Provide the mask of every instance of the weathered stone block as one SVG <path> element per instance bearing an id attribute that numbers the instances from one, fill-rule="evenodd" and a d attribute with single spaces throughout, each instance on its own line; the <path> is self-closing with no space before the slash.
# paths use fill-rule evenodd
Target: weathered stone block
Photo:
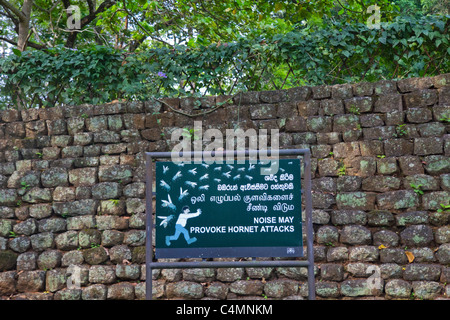
<path id="1" fill-rule="evenodd" d="M 44 232 L 42 233 L 34 234 L 30 236 L 32 248 L 36 251 L 43 251 L 47 249 L 52 248 L 54 245 L 54 237 L 52 232 Z"/>
<path id="2" fill-rule="evenodd" d="M 118 216 L 103 215 L 105 216 L 99 216 L 96 218 L 97 224 L 99 230 L 123 230 L 128 228 L 128 220 Z"/>
<path id="3" fill-rule="evenodd" d="M 318 163 L 318 167 L 320 176 L 338 176 L 338 170 L 340 166 L 339 162 L 338 161 L 331 158 L 324 158 L 326 159 L 319 160 Z"/>
<path id="4" fill-rule="evenodd" d="M 216 280 L 227 282 L 232 282 L 237 280 L 241 280 L 244 276 L 245 269 L 243 268 L 221 268 L 217 270 Z"/>
<path id="5" fill-rule="evenodd" d="M 27 191 L 27 192 L 22 198 L 23 201 L 30 203 L 50 202 L 52 200 L 52 196 L 51 189 L 47 188 L 41 188 L 35 187 Z M 1 193 L 0 198 L 1 199 Z M 1 205 L 1 200 L 0 203 Z"/>
<path id="6" fill-rule="evenodd" d="M 20 292 L 34 292 L 43 291 L 45 287 L 45 283 L 46 271 L 36 270 L 38 271 L 25 271 L 19 275 L 17 283 L 17 290 Z"/>
<path id="7" fill-rule="evenodd" d="M 333 153 L 336 158 L 349 158 L 356 157 L 361 155 L 360 151 L 359 142 L 342 142 L 344 143 L 339 143 L 334 145 L 333 148 Z"/>
<path id="8" fill-rule="evenodd" d="M 353 176 L 341 176 L 337 178 L 336 188 L 337 192 L 351 192 L 358 191 L 360 188 L 362 182 L 362 178 L 361 177 Z"/>
<path id="9" fill-rule="evenodd" d="M 450 158 L 447 156 L 437 155 L 434 155 L 430 156 L 424 157 L 425 168 L 426 172 L 432 175 L 439 175 L 441 174 L 450 172 Z"/>
<path id="10" fill-rule="evenodd" d="M 203 287 L 202 285 L 194 282 L 184 281 L 180 281 L 182 282 L 170 283 L 166 285 L 166 292 L 167 298 L 171 299 L 175 298 L 190 299 L 198 299 L 204 297 Z M 262 293 L 262 283 L 261 287 L 259 295 L 263 294 Z M 231 292 L 231 286 L 230 289 Z"/>
<path id="11" fill-rule="evenodd" d="M 379 255 L 379 249 L 375 246 L 356 246 L 358 247 L 354 247 L 350 248 L 349 256 L 349 260 L 352 261 L 356 261 L 369 262 L 378 261 Z"/>
<path id="12" fill-rule="evenodd" d="M 436 104 L 438 100 L 437 90 L 433 89 L 425 89 L 421 90 L 417 90 L 410 93 L 403 94 L 404 98 L 405 105 L 407 108 L 422 107 Z"/>
<path id="13" fill-rule="evenodd" d="M 363 192 L 349 192 L 347 193 L 338 193 L 336 196 L 336 200 L 337 206 L 339 210 L 351 209 L 358 210 L 370 210 L 374 209 L 376 195 L 374 194 Z"/>
<path id="14" fill-rule="evenodd" d="M 358 225 L 347 225 L 341 230 L 340 239 L 341 242 L 347 244 L 356 245 L 360 245 L 371 244 L 372 240 L 372 236 L 370 230 L 362 226 Z"/>
<path id="15" fill-rule="evenodd" d="M 286 121 L 286 125 L 285 126 L 286 132 L 304 132 L 308 130 L 307 125 L 306 118 L 301 116 L 291 116 L 293 117 L 289 117 Z"/>
<path id="16" fill-rule="evenodd" d="M 100 265 L 94 265 L 90 267 L 89 272 L 89 282 L 91 283 L 110 284 L 115 282 L 116 281 L 116 277 L 115 268 L 112 266 Z"/>
<path id="17" fill-rule="evenodd" d="M 95 199 L 103 200 L 116 199 L 120 197 L 122 192 L 122 189 L 119 183 L 115 182 L 102 182 L 97 184 L 92 187 L 92 197 Z"/>
<path id="18" fill-rule="evenodd" d="M 96 284 L 85 287 L 82 288 L 82 294 L 81 296 L 83 300 L 106 300 L 107 298 L 107 286 L 106 286 L 102 284 Z"/>
<path id="19" fill-rule="evenodd" d="M 344 106 L 341 100 L 329 99 L 325 99 L 327 100 L 321 100 L 320 103 L 320 108 L 322 112 L 323 110 L 324 115 L 327 115 L 332 116 L 338 114 L 343 114 L 345 113 Z"/>
<path id="20" fill-rule="evenodd" d="M 318 208 L 324 209 L 329 208 L 335 203 L 335 200 L 333 195 L 325 193 L 321 193 L 317 192 L 312 194 L 312 199 L 313 207 Z"/>
<path id="21" fill-rule="evenodd" d="M 414 144 L 411 142 L 407 140 L 403 139 L 391 139 L 384 141 L 384 145 L 385 155 L 389 157 L 394 156 L 400 156 L 409 155 L 413 153 L 414 148 Z"/>
<path id="22" fill-rule="evenodd" d="M 22 235 L 26 235 L 28 236 L 37 232 L 38 228 L 38 225 L 35 219 L 31 218 L 14 225 L 13 229 L 15 233 Z"/>
<path id="23" fill-rule="evenodd" d="M 102 131 L 94 132 L 93 139 L 94 139 L 94 143 L 119 143 L 120 141 L 120 134 L 117 133 L 113 131 L 104 130 Z"/>
<path id="24" fill-rule="evenodd" d="M 391 157 L 387 158 L 382 158 L 376 160 L 377 164 L 377 171 L 379 174 L 386 175 L 390 175 L 395 173 L 398 172 L 397 159 L 394 157 Z"/>
<path id="25" fill-rule="evenodd" d="M 72 231 L 72 230 L 57 235 L 55 238 L 55 243 L 58 249 L 67 251 L 68 250 L 72 250 L 78 248 L 78 232 L 76 231 Z"/>
<path id="26" fill-rule="evenodd" d="M 66 230 L 66 226 L 67 224 L 65 219 L 61 218 L 53 218 L 55 217 L 47 219 L 39 220 L 38 223 L 38 231 L 41 232 L 55 232 L 53 233 L 64 231 Z"/>
<path id="27" fill-rule="evenodd" d="M 14 271 L 10 271 L 8 272 L 4 272 L 0 273 L 0 295 L 10 295 L 15 293 L 16 287 L 16 282 L 15 278 L 16 276 L 16 272 Z"/>
<path id="28" fill-rule="evenodd" d="M 367 216 L 365 212 L 361 210 L 333 210 L 331 214 L 331 220 L 334 225 L 345 225 L 354 224 L 365 225 L 367 222 Z"/>
<path id="29" fill-rule="evenodd" d="M 288 101 L 303 101 L 308 99 L 308 98 L 311 94 L 311 89 L 308 87 L 296 87 L 286 90 L 286 93 Z"/>
<path id="30" fill-rule="evenodd" d="M 439 137 L 432 137 L 428 138 L 418 138 L 414 139 L 414 154 L 418 155 L 422 155 L 439 154 L 443 153 L 443 139 Z"/>
<path id="31" fill-rule="evenodd" d="M 382 230 L 373 234 L 373 244 L 377 247 L 381 246 L 382 245 L 386 247 L 394 247 L 398 246 L 399 242 L 399 237 L 395 232 L 387 230 Z M 369 224 L 369 226 L 377 225 L 379 224 L 375 223 L 373 224 Z M 385 226 L 388 224 L 391 225 L 388 223 L 383 225 Z"/>
<path id="32" fill-rule="evenodd" d="M 383 287 L 383 279 L 380 288 L 373 288 L 369 286 L 369 282 L 365 279 L 350 279 L 342 282 L 341 285 L 341 294 L 345 296 L 352 297 L 375 295 L 375 296 L 381 294 Z"/>
<path id="33" fill-rule="evenodd" d="M 395 220 L 396 218 L 396 225 L 401 226 L 403 226 L 415 224 L 427 224 L 428 222 L 428 213 L 425 211 L 408 211 L 410 212 L 406 212 L 396 215 Z"/>
<path id="34" fill-rule="evenodd" d="M 332 117 L 327 117 L 313 116 L 307 118 L 307 126 L 309 131 L 316 132 L 328 132 L 332 131 Z"/>
<path id="35" fill-rule="evenodd" d="M 54 269 L 60 266 L 61 262 L 62 254 L 60 251 L 56 250 L 47 250 L 39 255 L 37 262 L 39 269 L 47 270 L 48 269 Z"/>
<path id="36" fill-rule="evenodd" d="M 419 281 L 423 280 L 432 281 L 438 281 L 440 277 L 441 271 L 441 266 L 432 265 L 424 264 L 414 263 L 406 266 L 403 275 L 403 279 L 410 281 Z"/>
<path id="37" fill-rule="evenodd" d="M 450 243 L 447 243 L 440 245 L 437 252 L 436 253 L 436 257 L 440 263 L 444 265 L 448 265 L 450 262 Z"/>
<path id="38" fill-rule="evenodd" d="M 338 132 L 344 132 L 353 129 L 357 129 L 359 124 L 359 117 L 356 115 L 350 114 L 347 114 L 343 115 L 338 115 L 333 117 L 333 131 Z"/>
<path id="39" fill-rule="evenodd" d="M 380 261 L 383 263 L 387 263 L 404 264 L 408 263 L 408 260 L 404 250 L 399 248 L 385 248 L 381 250 L 380 251 Z"/>
<path id="40" fill-rule="evenodd" d="M 397 85 L 401 93 L 409 92 L 417 90 L 421 90 L 430 88 L 432 87 L 436 77 L 428 77 L 426 78 L 414 78 L 402 79 L 397 82 Z"/>
<path id="41" fill-rule="evenodd" d="M 40 120 L 36 121 L 34 121 L 26 123 L 25 125 L 26 137 L 32 139 L 30 138 L 35 138 L 41 136 L 43 136 L 47 134 L 47 128 L 44 121 Z"/>
<path id="42" fill-rule="evenodd" d="M 339 233 L 336 227 L 330 226 L 321 226 L 318 230 L 316 235 L 316 239 L 317 243 L 322 244 L 324 244 L 337 243 L 339 238 Z"/>
<path id="43" fill-rule="evenodd" d="M 310 100 L 306 101 L 302 101 L 297 103 L 298 113 L 301 116 L 306 117 L 310 116 L 314 116 L 318 114 L 319 106 L 320 102 L 315 100 Z"/>
<path id="44" fill-rule="evenodd" d="M 386 283 L 385 287 L 385 291 L 388 296 L 399 299 L 400 298 L 410 298 L 411 294 L 412 288 L 411 284 L 407 281 L 399 279 L 393 279 Z"/>
<path id="45" fill-rule="evenodd" d="M 364 114 L 360 116 L 360 123 L 361 127 L 377 127 L 382 126 L 384 125 L 384 121 L 380 114 Z"/>
<path id="46" fill-rule="evenodd" d="M 81 186 L 94 185 L 97 181 L 97 168 L 81 168 L 77 169 L 71 170 L 69 172 L 69 181 L 72 185 L 77 186 Z"/>
<path id="47" fill-rule="evenodd" d="M 364 139 L 369 140 L 377 140 L 381 139 L 383 140 L 390 139 L 394 136 L 395 132 L 396 134 L 395 127 L 391 126 L 384 126 L 380 127 L 363 128 L 363 133 Z"/>
<path id="48" fill-rule="evenodd" d="M 276 118 L 277 116 L 277 109 L 275 104 L 257 104 L 259 105 L 254 105 L 250 106 L 250 116 L 252 120 L 271 119 Z"/>
<path id="49" fill-rule="evenodd" d="M 433 233 L 432 229 L 428 226 L 424 225 L 413 225 L 407 227 L 402 231 L 400 235 L 402 243 L 408 246 L 419 247 L 423 247 L 428 245 L 434 240 Z"/>
<path id="50" fill-rule="evenodd" d="M 83 154 L 83 147 L 81 146 L 68 146 L 61 149 L 61 157 L 64 158 L 77 158 L 82 156 Z"/>
<path id="51" fill-rule="evenodd" d="M 83 255 L 85 262 L 91 265 L 97 265 L 102 263 L 108 260 L 108 255 L 106 251 L 103 247 L 99 246 L 101 247 L 96 247 L 88 249 L 83 250 Z"/>
<path id="52" fill-rule="evenodd" d="M 412 284 L 413 290 L 415 294 L 415 298 L 416 297 L 420 299 L 429 300 L 433 299 L 439 295 L 441 294 L 443 287 L 439 282 L 429 281 L 413 281 Z"/>
<path id="53" fill-rule="evenodd" d="M 11 123 L 7 123 L 5 127 L 5 136 L 7 137 L 16 138 L 20 139 L 25 138 L 26 134 L 25 126 L 24 123 L 20 122 L 15 122 Z"/>
<path id="54" fill-rule="evenodd" d="M 225 300 L 227 296 L 229 290 L 227 285 L 219 282 L 212 282 L 205 290 L 205 295 L 208 297 L 221 300 Z"/>
<path id="55" fill-rule="evenodd" d="M 446 243 L 450 243 L 450 226 L 445 226 L 437 229 L 435 233 L 435 241 L 440 244 Z"/>
<path id="56" fill-rule="evenodd" d="M 121 282 L 121 283 L 114 284 L 108 287 L 107 295 L 107 299 L 110 300 L 134 300 L 135 298 L 135 287 L 130 283 L 125 282 Z"/>
<path id="57" fill-rule="evenodd" d="M 107 117 L 105 116 L 97 116 L 95 117 L 90 117 L 86 119 L 86 129 L 89 131 L 94 132 L 98 132 L 102 131 L 107 130 Z"/>
<path id="58" fill-rule="evenodd" d="M 11 206 L 16 205 L 17 201 L 18 201 L 18 197 L 17 193 L 15 189 L 0 189 L 0 205 Z"/>
<path id="59" fill-rule="evenodd" d="M 368 213 L 367 216 L 369 226 L 391 226 L 394 222 L 394 218 L 393 214 L 388 211 L 380 210 L 373 210 Z"/>
<path id="60" fill-rule="evenodd" d="M 133 175 L 132 167 L 129 165 L 117 165 L 113 166 L 100 166 L 99 169 L 99 181 L 102 182 L 109 181 L 122 183 L 126 183 L 130 182 Z"/>
<path id="61" fill-rule="evenodd" d="M 378 112 L 385 113 L 390 112 L 396 110 L 402 110 L 402 95 L 398 94 L 387 94 L 385 95 L 377 96 L 374 105 L 374 112 Z"/>
<path id="62" fill-rule="evenodd" d="M 331 97 L 331 87 L 329 86 L 323 85 L 319 85 L 321 86 L 317 86 L 311 87 L 313 96 L 313 99 L 317 100 Z"/>
<path id="63" fill-rule="evenodd" d="M 8 244 L 11 249 L 16 252 L 21 253 L 25 252 L 30 248 L 31 244 L 30 238 L 25 236 L 23 237 L 17 237 L 13 239 L 10 240 Z"/>
<path id="64" fill-rule="evenodd" d="M 10 250 L 0 250 L 0 271 L 5 271 L 10 270 L 14 268 L 16 264 L 18 256 L 18 254 Z"/>
<path id="65" fill-rule="evenodd" d="M 427 193 L 422 196 L 423 204 L 423 208 L 426 210 L 436 210 L 441 209 L 441 204 L 445 205 L 449 205 L 450 203 L 450 192 L 446 191 L 439 191 L 437 192 L 433 192 Z"/>
<path id="66" fill-rule="evenodd" d="M 406 117 L 408 122 L 413 123 L 424 123 L 428 122 L 432 120 L 432 113 L 430 109 L 426 108 L 411 108 L 406 111 Z"/>
<path id="67" fill-rule="evenodd" d="M 43 171 L 41 175 L 41 181 L 43 186 L 47 188 L 50 188 L 60 186 L 68 186 L 68 176 L 67 171 L 65 168 L 55 167 L 54 168 L 50 168 Z"/>
<path id="68" fill-rule="evenodd" d="M 386 209 L 403 209 L 417 207 L 419 204 L 419 198 L 417 194 L 413 191 L 407 190 L 401 190 L 399 191 L 386 192 L 376 196 L 379 209 L 385 210 Z"/>
<path id="69" fill-rule="evenodd" d="M 68 202 L 63 202 L 59 203 L 55 201 L 52 206 L 55 213 L 64 216 L 92 215 L 95 215 L 97 211 L 98 203 L 96 200 L 90 199 L 83 199 L 78 201 Z"/>
<path id="70" fill-rule="evenodd" d="M 229 288 L 230 292 L 235 293 L 239 295 L 244 295 L 261 296 L 263 292 L 263 288 L 264 286 L 260 281 L 252 280 L 247 281 L 245 280 L 239 280 L 237 281 L 232 283 Z"/>
<path id="71" fill-rule="evenodd" d="M 432 176 L 423 174 L 418 174 L 416 175 L 408 176 L 404 178 L 404 187 L 408 188 L 414 188 L 412 185 L 416 186 L 418 190 L 419 189 L 423 191 L 438 190 L 439 190 L 439 180 L 436 178 Z"/>
<path id="72" fill-rule="evenodd" d="M 422 163 L 422 162 L 419 157 L 413 156 L 405 156 L 403 157 L 399 157 L 398 159 L 400 168 L 402 172 L 405 176 L 415 175 L 418 174 L 422 174 L 424 173 L 424 169 Z"/>
<path id="73" fill-rule="evenodd" d="M 51 139 L 51 146 L 54 147 L 66 147 L 70 145 L 72 143 L 73 137 L 69 135 L 61 135 L 57 136 L 52 136 Z"/>
<path id="74" fill-rule="evenodd" d="M 417 130 L 418 130 L 421 137 L 443 137 L 446 131 L 445 125 L 441 123 L 427 123 L 425 124 L 421 124 L 417 126 Z"/>
<path id="75" fill-rule="evenodd" d="M 397 190 L 399 189 L 401 184 L 401 180 L 399 178 L 388 176 L 372 176 L 374 177 L 370 177 L 363 179 L 362 184 L 362 190 L 364 191 L 368 191 L 385 192 L 393 190 Z"/>

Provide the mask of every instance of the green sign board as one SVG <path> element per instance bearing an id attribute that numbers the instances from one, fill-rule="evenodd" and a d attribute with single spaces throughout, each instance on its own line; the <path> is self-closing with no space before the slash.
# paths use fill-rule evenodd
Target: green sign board
<path id="1" fill-rule="evenodd" d="M 230 163 L 219 163 L 206 164 L 163 162 L 156 162 L 156 258 L 177 258 L 252 257 L 296 257 L 303 256 L 302 237 L 300 159 L 279 159 L 277 164 L 278 170 L 272 174 L 264 174 L 270 170 L 268 165 L 259 161 L 246 161 Z"/>

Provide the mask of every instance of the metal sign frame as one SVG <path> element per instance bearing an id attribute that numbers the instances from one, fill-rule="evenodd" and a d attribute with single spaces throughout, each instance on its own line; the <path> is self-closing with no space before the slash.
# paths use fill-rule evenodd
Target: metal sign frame
<path id="1" fill-rule="evenodd" d="M 209 268 L 236 268 L 249 267 L 253 268 L 258 267 L 307 267 L 308 289 L 308 300 L 315 300 L 314 254 L 313 243 L 312 204 L 311 181 L 311 154 L 309 149 L 284 149 L 278 150 L 277 155 L 284 156 L 303 155 L 303 174 L 304 188 L 302 188 L 302 195 L 305 200 L 305 220 L 306 230 L 307 260 L 299 261 L 295 260 L 260 261 L 253 259 L 250 261 L 206 261 L 205 259 L 201 261 L 167 262 L 161 262 L 153 261 L 153 251 L 152 242 L 154 225 L 152 217 L 153 208 L 152 199 L 155 194 L 152 190 L 153 184 L 153 176 L 152 167 L 153 159 L 170 158 L 175 154 L 171 152 L 146 152 L 146 257 L 146 300 L 152 300 L 152 269 L 159 269 Z M 251 155 L 255 155 L 259 156 L 261 153 L 270 157 L 272 155 L 270 150 L 234 150 L 230 151 L 213 151 L 210 153 L 212 157 L 220 155 L 224 157 L 247 157 Z M 202 151 L 193 151 L 189 152 L 179 152 L 178 157 L 188 157 L 191 159 L 204 159 L 205 153 Z"/>

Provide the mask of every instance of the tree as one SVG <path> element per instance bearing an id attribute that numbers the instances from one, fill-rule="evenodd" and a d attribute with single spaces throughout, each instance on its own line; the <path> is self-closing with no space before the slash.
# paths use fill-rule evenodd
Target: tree
<path id="1" fill-rule="evenodd" d="M 74 48 L 78 36 L 92 26 L 92 24 L 99 14 L 105 11 L 115 4 L 116 0 L 109 0 L 103 1 L 97 5 L 95 0 L 78 1 L 62 0 L 53 1 L 49 0 L 30 0 L 16 1 L 0 0 L 0 14 L 1 18 L 0 23 L 2 30 L 0 40 L 15 46 L 18 50 L 23 51 L 28 47 L 35 49 L 45 49 L 52 47 L 64 41 L 66 48 Z M 78 30 L 72 29 L 68 29 L 66 24 L 67 18 L 67 12 L 70 6 L 75 5 L 80 9 L 81 13 L 80 22 L 81 28 Z M 85 34 L 83 37 L 88 41 L 94 37 Z"/>
<path id="2" fill-rule="evenodd" d="M 142 48 L 166 46 L 170 47 L 177 44 L 184 44 L 190 46 L 208 45 L 212 43 L 224 43 L 234 41 L 239 38 L 253 39 L 263 36 L 288 33 L 298 25 L 327 23 L 327 18 L 344 18 L 349 21 L 364 22 L 369 15 L 366 8 L 376 3 L 385 17 L 391 17 L 395 12 L 395 7 L 387 0 L 323 0 L 315 1 L 293 0 L 288 1 L 272 0 L 161 0 L 157 1 L 131 0 L 0 0 L 0 23 L 1 29 L 0 40 L 14 46 L 21 51 L 28 47 L 41 50 L 63 44 L 67 48 L 81 48 L 95 44 L 114 47 L 132 52 Z M 74 14 L 68 12 L 75 5 L 80 15 L 80 29 L 68 29 L 67 22 Z M 429 1 L 449 1 L 447 0 L 425 0 Z"/>
<path id="3" fill-rule="evenodd" d="M 29 38 L 29 26 L 31 15 L 33 0 L 24 0 L 22 5 L 20 9 L 10 2 L 5 0 L 0 0 L 0 5 L 3 7 L 4 11 L 3 15 L 9 17 L 14 24 L 17 35 L 17 43 L 7 38 L 0 38 L 3 40 L 16 45 L 18 50 L 24 51 L 28 42 Z"/>

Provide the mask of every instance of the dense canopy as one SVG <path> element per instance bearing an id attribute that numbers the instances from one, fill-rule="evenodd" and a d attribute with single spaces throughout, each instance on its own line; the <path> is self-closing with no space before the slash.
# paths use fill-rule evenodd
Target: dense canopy
<path id="1" fill-rule="evenodd" d="M 449 26 L 449 0 L 408 0 L 390 1 L 358 0 L 280 1 L 228 0 L 98 1 L 0 0 L 0 42 L 3 50 L 0 65 L 0 108 L 50 107 L 59 104 L 102 103 L 118 99 L 134 99 L 143 100 L 159 96 L 176 96 L 218 94 L 233 94 L 241 90 L 272 90 L 296 86 L 390 79 L 440 74 L 450 71 Z"/>

